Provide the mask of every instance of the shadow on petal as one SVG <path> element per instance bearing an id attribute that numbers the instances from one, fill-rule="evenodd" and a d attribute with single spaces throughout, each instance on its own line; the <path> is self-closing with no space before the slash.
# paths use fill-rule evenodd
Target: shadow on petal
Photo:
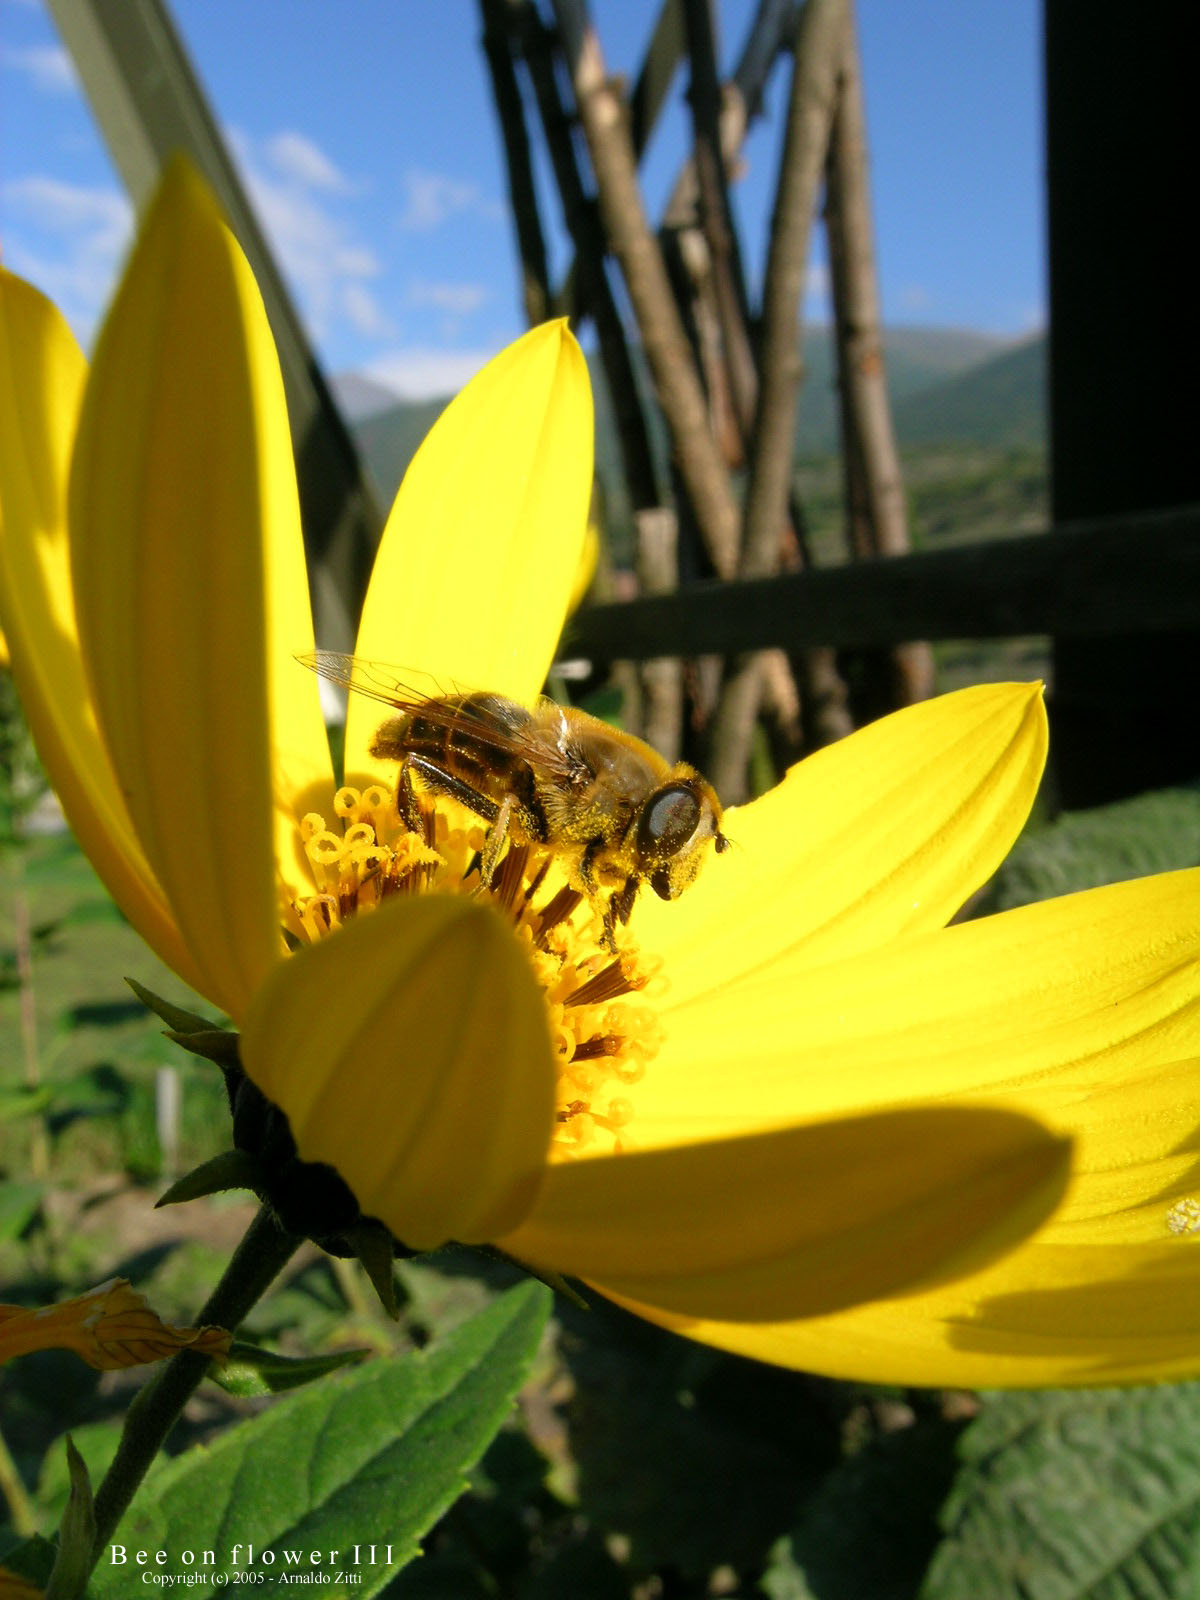
<path id="1" fill-rule="evenodd" d="M 500 1242 L 503 1248 L 539 1267 L 586 1278 L 607 1292 L 684 1316 L 754 1322 L 818 1315 L 975 1270 L 1017 1243 L 1047 1218 L 1064 1193 L 1070 1145 L 1030 1119 L 1003 1110 L 932 1107 L 837 1120 L 702 1144 L 562 1163 L 549 1169 L 539 1200 L 523 1225 Z"/>

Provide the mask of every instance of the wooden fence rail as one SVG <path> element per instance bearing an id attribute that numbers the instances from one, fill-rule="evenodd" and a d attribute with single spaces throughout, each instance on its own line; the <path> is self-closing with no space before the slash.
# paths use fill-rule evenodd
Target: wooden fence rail
<path id="1" fill-rule="evenodd" d="M 1200 627 L 1200 505 L 1065 524 L 1049 532 L 755 580 L 697 583 L 679 591 L 584 609 L 573 618 L 563 642 L 561 656 L 635 660 L 782 648 L 888 646 L 913 640 L 1006 637 L 1035 634 L 1080 638 Z"/>

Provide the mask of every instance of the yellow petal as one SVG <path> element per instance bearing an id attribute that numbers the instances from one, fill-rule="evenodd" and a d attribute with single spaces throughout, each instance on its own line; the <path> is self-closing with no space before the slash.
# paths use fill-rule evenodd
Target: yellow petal
<path id="1" fill-rule="evenodd" d="M 811 972 L 778 972 L 726 987 L 662 1013 L 667 1042 L 642 1081 L 630 1093 L 640 1145 L 715 1136 L 736 1113 L 742 1127 L 772 1127 L 789 1121 L 938 1099 L 986 1096 L 1043 1119 L 1046 1090 L 1081 1097 L 1114 1075 L 1177 1059 L 1193 1050 L 1200 1018 L 1200 869 L 1099 888 L 941 930 Z M 1070 1130 L 1069 1107 L 1055 1125 Z"/>
<path id="2" fill-rule="evenodd" d="M 592 402 L 586 364 L 564 321 L 538 326 L 498 355 L 448 406 L 418 451 L 402 483 L 381 542 L 360 624 L 355 654 L 370 660 L 398 663 L 408 684 L 421 693 L 444 693 L 454 686 L 489 689 L 526 702 L 539 692 L 550 664 L 581 561 L 592 478 Z M 378 706 L 352 694 L 348 711 L 346 754 L 347 777 L 384 776 L 366 752 L 380 719 Z"/>
<path id="3" fill-rule="evenodd" d="M 568 605 L 568 613 L 573 615 L 585 598 L 596 575 L 602 543 L 602 536 L 595 518 L 589 517 L 578 564 L 572 584 Z"/>
<path id="4" fill-rule="evenodd" d="M 0 612 L 12 652 L 14 678 L 43 763 L 75 835 L 118 904 L 157 954 L 195 988 L 204 986 L 135 835 L 97 727 L 79 652 L 66 530 L 66 488 L 69 458 L 86 372 L 85 362 L 61 315 L 35 289 L 0 269 Z M 221 994 L 208 993 L 220 1005 Z"/>
<path id="5" fill-rule="evenodd" d="M 302 1159 L 334 1165 L 367 1215 L 379 1217 L 412 1249 L 430 1249 L 451 1238 L 477 1243 L 516 1225 L 536 1193 L 552 1127 L 555 1079 L 544 1000 L 523 953 L 504 922 L 487 908 L 446 895 L 391 902 L 289 958 L 271 977 L 251 1009 L 243 1036 L 243 1059 L 250 1077 L 287 1115 Z"/>
<path id="6" fill-rule="evenodd" d="M 715 958 L 726 981 L 786 956 L 797 970 L 878 946 L 904 933 L 940 927 L 997 868 L 1022 828 L 1037 788 L 1047 749 L 1045 716 L 1039 685 L 982 685 L 905 708 L 806 758 L 763 798 L 726 814 L 725 828 L 735 848 L 706 863 L 699 880 L 677 901 L 665 903 L 643 894 L 631 922 L 639 945 L 662 954 L 668 965 L 674 1002 L 711 987 Z M 720 929 L 719 957 L 714 946 L 714 929 Z"/>
<path id="7" fill-rule="evenodd" d="M 282 834 L 295 871 L 294 809 L 330 792 L 331 776 L 315 681 L 292 658 L 312 642 L 295 485 L 279 369 L 261 301 L 246 263 L 203 183 L 183 161 L 167 169 L 100 337 L 80 423 L 70 490 L 73 568 L 82 648 L 101 725 L 136 830 L 206 983 L 236 1016 L 280 952 L 273 840 Z"/>
<path id="8" fill-rule="evenodd" d="M 584 1277 L 603 1289 L 680 1314 L 755 1321 L 810 1315 L 852 1305 L 929 1278 L 969 1270 L 1015 1243 L 1040 1223 L 1062 1195 L 1070 1146 L 1030 1120 L 1000 1112 L 976 1112 L 949 1107 L 857 1118 L 675 1149 L 569 1161 L 552 1167 L 531 1215 L 500 1246 L 537 1267 Z"/>
<path id="9" fill-rule="evenodd" d="M 151 1363 L 184 1348 L 220 1358 L 228 1353 L 231 1336 L 225 1329 L 177 1327 L 164 1323 L 125 1279 L 117 1278 L 79 1296 L 49 1307 L 34 1309 L 0 1305 L 0 1362 L 37 1350 L 55 1348 L 70 1349 L 97 1370 L 114 1370 Z"/>
<path id="10" fill-rule="evenodd" d="M 747 1324 L 686 1319 L 637 1303 L 630 1309 L 704 1342 L 803 1370 L 878 1382 L 976 1387 L 1135 1383 L 1195 1377 L 1200 1370 L 1200 1236 L 1189 1229 L 1200 1216 L 1200 1059 L 1192 1058 L 1140 1073 L 1130 1070 L 1114 1082 L 1098 1076 L 1085 1097 L 1073 1099 L 1070 1120 L 1076 1132 L 1075 1173 L 1066 1203 L 1040 1231 L 987 1269 L 942 1287 L 806 1321 Z M 1048 1094 L 1047 1111 L 1058 1109 Z"/>

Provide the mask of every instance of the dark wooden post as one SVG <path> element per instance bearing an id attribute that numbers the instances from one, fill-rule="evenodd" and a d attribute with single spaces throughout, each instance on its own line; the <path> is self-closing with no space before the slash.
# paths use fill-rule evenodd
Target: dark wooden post
<path id="1" fill-rule="evenodd" d="M 1196 440 L 1196 387 L 1200 353 L 1194 223 L 1196 124 L 1193 52 L 1186 45 L 1195 16 L 1189 0 L 1163 0 L 1142 9 L 1117 0 L 1045 0 L 1045 32 L 1050 275 L 1052 492 L 1055 522 L 1184 504 L 1200 500 L 1200 453 Z M 1062 804 L 1085 807 L 1198 774 L 1200 753 L 1193 729 L 1200 631 L 1127 633 L 1106 639 L 1058 639 L 1055 644 L 1052 751 Z M 1143 560 L 1136 537 L 1129 538 L 1129 565 Z"/>

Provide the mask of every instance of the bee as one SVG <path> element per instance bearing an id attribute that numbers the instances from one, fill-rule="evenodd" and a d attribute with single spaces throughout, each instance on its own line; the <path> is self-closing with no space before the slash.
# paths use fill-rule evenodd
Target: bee
<path id="1" fill-rule="evenodd" d="M 572 885 L 602 910 L 605 947 L 616 953 L 615 929 L 628 923 L 639 889 L 645 881 L 662 900 L 673 900 L 696 879 L 709 842 L 721 853 L 730 843 L 721 830 L 721 807 L 713 787 L 687 763 L 670 764 L 645 742 L 580 710 L 543 697 L 531 708 L 497 693 L 465 692 L 428 697 L 406 688 L 396 668 L 336 652 L 316 651 L 296 658 L 328 680 L 391 706 L 393 713 L 380 725 L 370 748 L 375 757 L 400 763 L 396 804 L 408 827 L 419 833 L 423 828 L 417 790 L 450 797 L 489 825 L 480 860 L 481 880 L 490 884 L 507 840 L 544 846 L 564 865 Z"/>

